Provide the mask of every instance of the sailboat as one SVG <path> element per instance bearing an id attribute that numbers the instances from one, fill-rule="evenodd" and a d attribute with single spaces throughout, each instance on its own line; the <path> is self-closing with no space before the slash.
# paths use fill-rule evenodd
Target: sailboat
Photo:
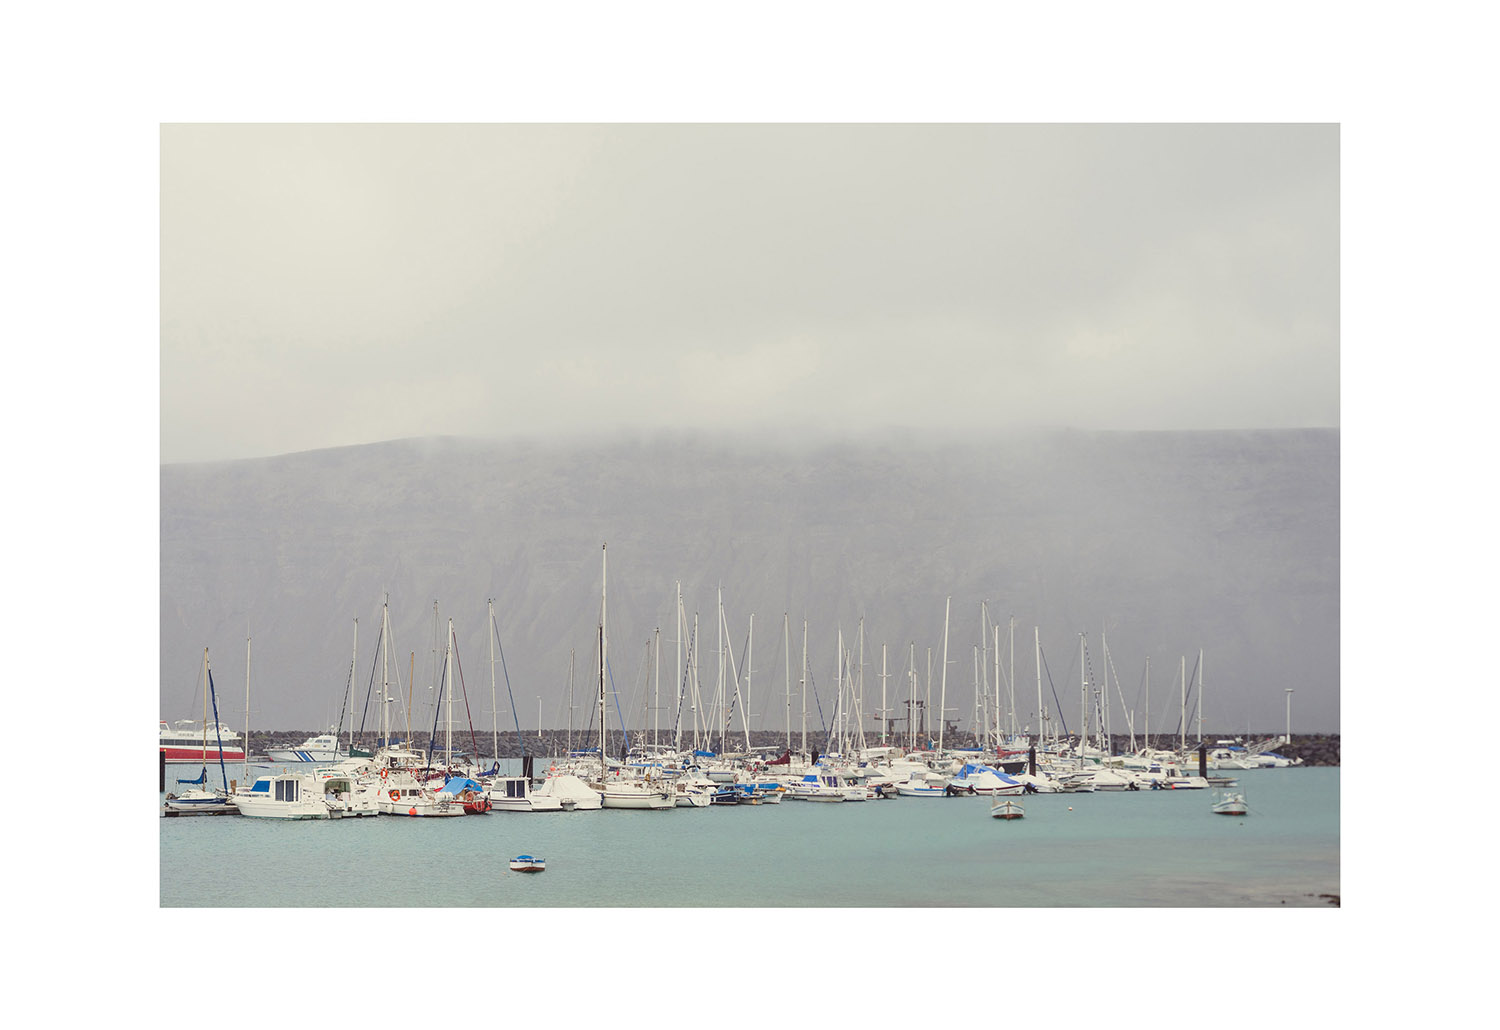
<path id="1" fill-rule="evenodd" d="M 600 723 L 599 778 L 588 785 L 602 795 L 602 808 L 665 810 L 677 807 L 673 788 L 648 771 L 638 776 L 624 776 L 620 768 L 609 769 L 605 751 L 606 740 L 607 621 L 606 590 L 607 580 L 607 544 L 603 550 L 601 584 L 601 611 L 599 627 L 599 707 Z"/>
<path id="2" fill-rule="evenodd" d="M 214 815 L 237 814 L 238 810 L 224 789 L 209 789 L 207 766 L 209 750 L 207 737 L 208 729 L 208 706 L 212 698 L 214 709 L 214 724 L 218 727 L 217 701 L 214 694 L 207 647 L 203 653 L 202 676 L 204 683 L 204 716 L 202 724 L 202 764 L 199 776 L 191 780 L 177 779 L 178 784 L 188 784 L 191 788 L 181 793 L 168 793 L 164 800 L 164 814 L 168 816 L 191 815 Z M 229 782 L 224 768 L 223 749 L 221 742 L 215 751 L 218 757 L 224 784 Z"/>

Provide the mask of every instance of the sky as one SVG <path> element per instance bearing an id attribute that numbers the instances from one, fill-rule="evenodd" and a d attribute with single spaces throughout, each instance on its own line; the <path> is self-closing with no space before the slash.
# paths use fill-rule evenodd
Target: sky
<path id="1" fill-rule="evenodd" d="M 1130 430 L 1339 426 L 1339 129 L 1336 124 L 167 124 L 161 126 L 161 460 L 170 463 L 253 457 L 420 435 L 561 436 L 621 431 L 693 430 L 846 436 L 895 427 L 949 435 L 1031 425 Z"/>

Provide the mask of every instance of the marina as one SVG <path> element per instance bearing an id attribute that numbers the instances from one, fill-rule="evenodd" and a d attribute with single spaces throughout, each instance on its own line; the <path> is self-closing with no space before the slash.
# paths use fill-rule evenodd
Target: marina
<path id="1" fill-rule="evenodd" d="M 1201 791 L 1065 792 L 1027 796 L 1025 818 L 1004 831 L 990 815 L 995 798 L 977 794 L 883 804 L 712 805 L 669 810 L 578 810 L 532 815 L 497 810 L 427 828 L 394 818 L 287 821 L 235 818 L 160 819 L 160 903 L 162 907 L 525 907 L 548 908 L 812 907 L 1327 907 L 1340 892 L 1339 768 L 1246 770 L 1240 781 L 1257 800 L 1252 819 L 1223 819 L 1212 814 L 1209 797 Z M 547 856 L 547 877 L 509 877 L 508 862 L 519 854 Z M 430 875 L 438 856 L 464 869 L 461 877 Z M 371 862 L 383 870 L 380 877 L 348 875 Z M 295 876 L 265 877 L 272 866 L 297 871 Z"/>

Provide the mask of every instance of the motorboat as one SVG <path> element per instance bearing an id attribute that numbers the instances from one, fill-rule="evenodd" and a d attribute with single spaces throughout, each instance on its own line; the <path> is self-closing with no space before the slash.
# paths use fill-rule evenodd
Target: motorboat
<path id="1" fill-rule="evenodd" d="M 1212 806 L 1212 812 L 1216 814 L 1243 816 L 1247 814 L 1248 810 L 1244 795 L 1240 792 L 1227 792 L 1217 797 Z"/>
<path id="2" fill-rule="evenodd" d="M 331 763 L 349 757 L 348 752 L 340 750 L 337 736 L 331 732 L 311 737 L 296 746 L 278 745 L 267 748 L 266 755 L 272 762 L 280 764 L 311 763 Z"/>
<path id="3" fill-rule="evenodd" d="M 1006 820 L 1012 820 L 1024 817 L 1024 807 L 1020 802 L 1008 797 L 998 797 L 991 805 L 990 815 L 994 818 Z"/>
<path id="4" fill-rule="evenodd" d="M 230 798 L 242 816 L 257 818 L 298 819 L 326 819 L 343 816 L 342 809 L 330 804 L 326 798 L 322 782 L 316 776 L 306 773 L 281 773 L 259 777 L 247 789 L 235 792 Z"/>
<path id="5" fill-rule="evenodd" d="M 540 872 L 545 870 L 545 860 L 528 855 L 520 855 L 510 861 L 509 866 L 512 871 L 525 872 Z"/>
<path id="6" fill-rule="evenodd" d="M 974 793 L 993 795 L 1018 795 L 1024 793 L 1025 788 L 1023 783 L 991 767 L 982 764 L 966 763 L 950 781 L 956 787 L 971 788 Z"/>
<path id="7" fill-rule="evenodd" d="M 949 778 L 935 773 L 914 774 L 906 780 L 897 784 L 897 793 L 903 797 L 944 797 L 953 796 Z"/>

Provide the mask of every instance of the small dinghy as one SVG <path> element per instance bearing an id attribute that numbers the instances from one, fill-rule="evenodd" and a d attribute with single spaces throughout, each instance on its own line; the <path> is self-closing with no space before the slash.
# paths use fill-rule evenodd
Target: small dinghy
<path id="1" fill-rule="evenodd" d="M 545 860 L 528 855 L 522 855 L 512 859 L 509 865 L 512 871 L 527 872 L 540 872 L 545 870 Z"/>
<path id="2" fill-rule="evenodd" d="M 1024 818 L 1024 809 L 1021 803 L 1009 797 L 998 797 L 992 804 L 990 813 L 993 818 L 1010 820 Z"/>
<path id="3" fill-rule="evenodd" d="M 1214 802 L 1211 810 L 1216 814 L 1235 815 L 1242 816 L 1246 815 L 1248 811 L 1244 793 L 1227 793 Z"/>

